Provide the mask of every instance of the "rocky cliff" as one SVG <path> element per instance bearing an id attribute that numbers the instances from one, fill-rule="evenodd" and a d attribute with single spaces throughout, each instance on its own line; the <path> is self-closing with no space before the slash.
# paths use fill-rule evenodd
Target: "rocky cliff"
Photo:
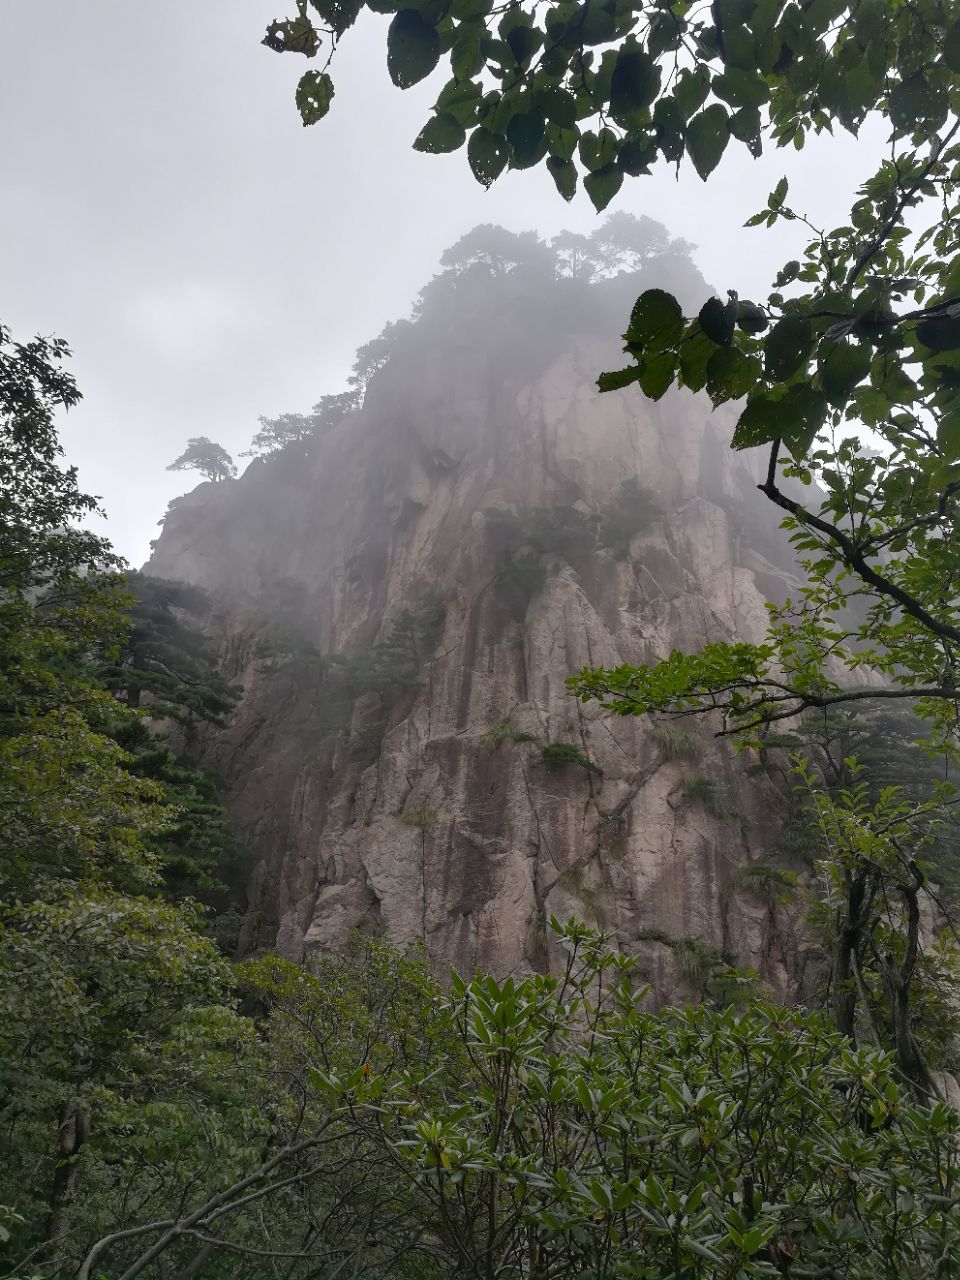
<path id="1" fill-rule="evenodd" d="M 206 761 L 225 781 L 230 811 L 254 858 L 243 946 L 275 945 L 288 955 L 341 944 L 357 926 L 403 941 L 422 935 L 437 964 L 505 970 L 550 964 L 547 918 L 577 915 L 643 941 L 655 989 L 667 998 L 684 979 L 675 949 L 648 936 L 703 940 L 756 968 L 781 996 L 798 980 L 789 919 L 729 885 L 737 867 L 769 860 L 783 821 L 783 797 L 696 720 L 667 726 L 609 716 L 572 698 L 563 682 L 583 665 L 638 663 L 718 638 L 758 638 L 764 627 L 764 601 L 789 589 L 791 558 L 756 487 L 756 460 L 727 448 L 735 414 L 712 414 L 704 397 L 673 392 L 654 405 L 635 388 L 600 396 L 594 379 L 619 361 L 618 333 L 637 291 L 668 276 L 694 300 L 705 288 L 690 265 L 666 262 L 599 284 L 488 270 L 452 276 L 394 337 L 388 358 L 369 381 L 363 406 L 322 438 L 254 462 L 236 482 L 204 484 L 173 504 L 147 570 L 207 587 L 212 604 L 207 624 L 244 696 L 231 725 L 200 744 Z"/>

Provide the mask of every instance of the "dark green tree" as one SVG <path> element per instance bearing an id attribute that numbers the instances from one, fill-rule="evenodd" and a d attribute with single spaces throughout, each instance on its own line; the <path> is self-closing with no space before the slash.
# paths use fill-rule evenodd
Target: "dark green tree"
<path id="1" fill-rule="evenodd" d="M 209 606 L 205 592 L 197 587 L 130 571 L 124 577 L 132 599 L 129 628 L 118 651 L 99 669 L 100 680 L 130 709 L 147 706 L 151 715 L 159 719 L 170 718 L 189 730 L 200 720 L 216 723 L 235 705 L 236 693 L 217 670 L 216 660 L 196 619 Z"/>
<path id="2" fill-rule="evenodd" d="M 276 418 L 259 417 L 260 430 L 253 438 L 250 449 L 243 456 L 268 456 L 290 446 L 303 445 L 312 440 L 320 439 L 352 412 L 359 408 L 361 397 L 359 390 L 350 391 L 322 396 L 309 414 L 285 413 Z"/>
<path id="3" fill-rule="evenodd" d="M 197 470 L 209 481 L 219 482 L 236 476 L 237 470 L 230 455 L 218 444 L 202 436 L 189 439 L 185 451 L 166 469 L 172 471 Z"/>

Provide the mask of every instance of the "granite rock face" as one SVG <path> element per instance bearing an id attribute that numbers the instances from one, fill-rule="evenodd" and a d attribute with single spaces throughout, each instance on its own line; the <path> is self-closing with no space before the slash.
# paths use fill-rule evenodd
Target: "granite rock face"
<path id="1" fill-rule="evenodd" d="M 238 481 L 200 486 L 173 505 L 147 571 L 207 587 L 212 606 L 205 622 L 244 697 L 228 729 L 201 741 L 202 758 L 225 780 L 230 812 L 254 859 L 243 947 L 276 946 L 289 956 L 341 944 L 359 926 L 401 942 L 422 935 L 438 967 L 513 969 L 551 965 L 547 919 L 574 915 L 616 930 L 629 943 L 651 928 L 676 937 L 700 937 L 754 967 L 780 996 L 796 991 L 798 941 L 790 918 L 728 888 L 737 867 L 768 860 L 783 822 L 784 799 L 771 783 L 748 776 L 742 760 L 703 723 L 687 720 L 679 750 L 646 720 L 614 718 L 571 697 L 564 679 L 584 666 L 644 662 L 719 638 L 760 638 L 767 600 L 788 595 L 793 582 L 789 552 L 757 487 L 759 460 L 728 449 L 735 413 L 712 413 L 705 397 L 677 392 L 651 403 L 635 388 L 599 396 L 595 376 L 617 361 L 623 290 L 613 290 L 589 332 L 564 332 L 528 360 L 515 341 L 509 373 L 452 329 L 422 334 L 371 380 L 363 408 L 306 450 L 291 449 L 251 465 Z M 679 991 L 670 947 L 646 941 L 653 989 L 666 1000 Z M 543 744 L 573 745 L 596 769 L 542 758 Z M 704 804 L 704 778 L 723 804 Z"/>

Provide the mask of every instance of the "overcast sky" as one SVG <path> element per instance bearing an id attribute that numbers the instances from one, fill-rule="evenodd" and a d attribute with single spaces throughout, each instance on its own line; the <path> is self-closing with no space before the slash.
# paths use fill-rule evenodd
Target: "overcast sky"
<path id="1" fill-rule="evenodd" d="M 273 54 L 259 44 L 266 24 L 295 6 L 274 0 L 4 0 L 0 4 L 0 118 L 3 122 L 3 190 L 0 199 L 0 317 L 19 337 L 54 332 L 70 341 L 84 402 L 64 420 L 64 444 L 87 489 L 103 496 L 113 543 L 135 564 L 144 559 L 168 500 L 192 486 L 196 476 L 164 470 L 192 435 L 208 435 L 237 455 L 248 446 L 258 415 L 306 409 L 322 394 L 343 388 L 356 348 L 405 312 L 446 246 L 481 221 L 553 235 L 564 227 L 589 231 L 597 218 L 584 196 L 565 206 L 545 172 L 508 173 L 486 194 L 471 176 L 464 155 L 423 157 L 410 149 L 443 77 L 402 93 L 391 86 L 385 68 L 385 20 L 370 16 L 347 34 L 333 68 L 337 94 L 328 119 L 306 131 L 292 102 L 303 59 Z M 831 225 L 844 219 L 851 191 L 877 158 L 879 136 L 857 141 L 845 135 L 801 152 L 776 152 L 755 163 L 739 148 L 705 186 L 690 172 L 629 180 L 611 208 L 649 214 L 698 246 L 697 262 L 711 283 L 745 292 L 767 290 L 775 266 L 801 249 L 802 236 L 740 229 L 785 172 L 799 204 Z"/>

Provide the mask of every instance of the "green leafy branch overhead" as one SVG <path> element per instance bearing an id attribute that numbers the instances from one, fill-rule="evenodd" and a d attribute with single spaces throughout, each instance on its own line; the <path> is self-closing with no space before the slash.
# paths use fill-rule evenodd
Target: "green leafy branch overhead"
<path id="1" fill-rule="evenodd" d="M 322 71 L 306 71 L 297 88 L 297 103 L 305 124 L 313 124 L 329 111 L 335 90 L 329 70 L 340 39 L 364 9 L 392 16 L 387 35 L 387 69 L 395 85 L 403 90 L 427 78 L 446 58 L 451 73 L 415 146 L 424 151 L 454 151 L 464 145 L 476 179 L 487 187 L 506 168 L 525 169 L 545 162 L 564 198 L 572 198 L 580 175 L 596 208 L 604 208 L 627 177 L 645 174 L 659 159 L 678 165 L 686 156 L 705 180 L 731 143 L 760 155 L 765 141 L 801 147 L 808 133 L 830 128 L 834 119 L 854 133 L 870 112 L 883 110 L 901 131 L 935 132 L 946 119 L 953 76 L 960 68 L 960 37 L 954 3 L 925 0 L 910 4 L 880 0 L 816 0 L 803 6 L 783 0 L 657 0 L 561 0 L 554 4 L 452 0 L 297 0 L 295 16 L 271 23 L 263 42 L 271 50 L 324 58 Z"/>

